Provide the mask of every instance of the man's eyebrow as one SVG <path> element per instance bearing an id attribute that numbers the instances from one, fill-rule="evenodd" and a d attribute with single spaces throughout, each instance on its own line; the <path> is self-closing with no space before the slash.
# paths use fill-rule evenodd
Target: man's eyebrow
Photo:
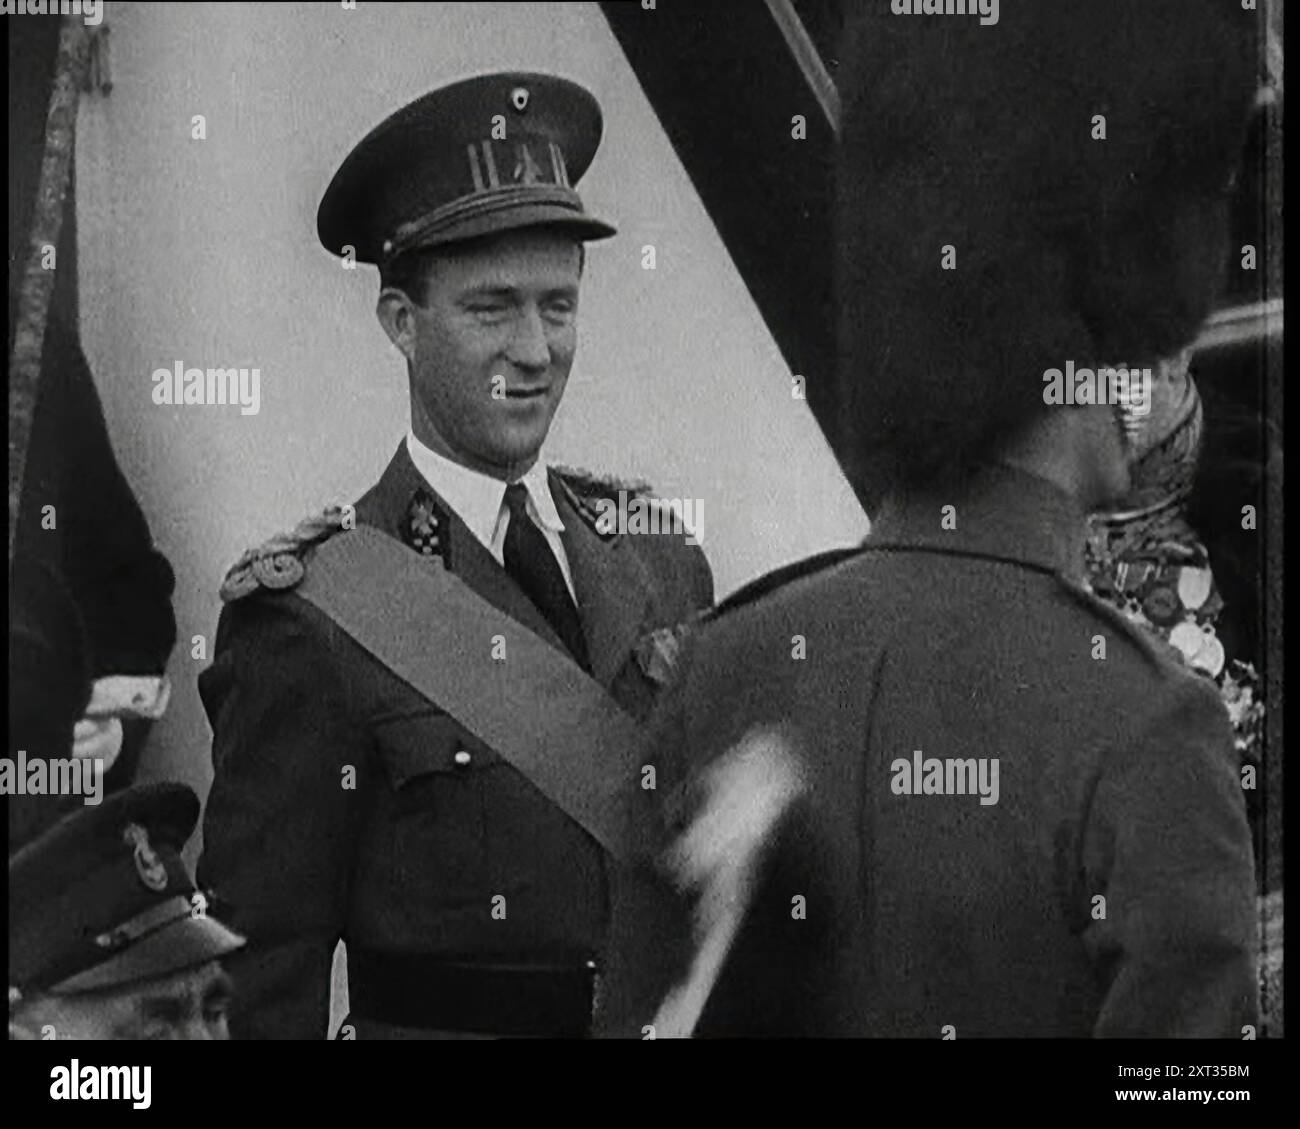
<path id="1" fill-rule="evenodd" d="M 490 297 L 509 299 L 516 298 L 520 292 L 518 288 L 505 285 L 486 284 L 468 288 L 459 293 L 457 300 L 462 302 Z M 545 289 L 542 293 L 545 298 L 562 297 L 576 297 L 580 289 L 575 283 L 564 283 L 557 286 Z"/>
<path id="2" fill-rule="evenodd" d="M 492 297 L 511 298 L 515 296 L 516 291 L 513 287 L 485 284 L 463 290 L 458 296 L 458 300 L 463 301 L 477 298 Z"/>
<path id="3" fill-rule="evenodd" d="M 150 1020 L 156 1019 L 171 1023 L 178 1023 L 193 1010 L 193 999 L 186 993 L 178 993 L 173 995 L 143 996 L 138 1002 L 138 1011 L 141 1017 Z"/>
<path id="4" fill-rule="evenodd" d="M 177 1023 L 194 1013 L 199 993 L 186 990 L 179 990 L 175 993 L 141 997 L 138 1002 L 138 1014 L 145 1019 Z M 214 1000 L 230 998 L 233 990 L 233 980 L 224 970 L 220 970 L 201 990 L 202 1003 L 206 1005 Z"/>

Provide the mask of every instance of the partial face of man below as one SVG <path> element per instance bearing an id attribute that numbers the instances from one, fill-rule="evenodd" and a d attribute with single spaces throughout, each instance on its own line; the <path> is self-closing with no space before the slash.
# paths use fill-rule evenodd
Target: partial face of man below
<path id="1" fill-rule="evenodd" d="M 388 335 L 408 359 L 413 432 L 428 447 L 466 466 L 505 480 L 524 474 L 536 460 L 564 392 L 575 352 L 579 281 L 582 268 L 582 245 L 570 236 L 547 228 L 532 228 L 440 248 L 426 256 L 423 303 L 392 285 L 381 291 L 377 313 Z"/>
<path id="2" fill-rule="evenodd" d="M 99 1040 L 228 1040 L 227 1015 L 233 984 L 216 960 L 205 964 L 156 979 L 112 989 L 69 995 L 42 994 L 24 1002 L 10 1021 L 10 1037 L 24 1039 Z"/>

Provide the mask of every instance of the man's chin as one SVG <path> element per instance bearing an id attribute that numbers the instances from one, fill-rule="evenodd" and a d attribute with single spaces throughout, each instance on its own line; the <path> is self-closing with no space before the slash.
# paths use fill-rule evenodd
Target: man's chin
<path id="1" fill-rule="evenodd" d="M 544 431 L 540 436 L 533 434 L 519 437 L 513 441 L 496 443 L 489 449 L 485 449 L 479 456 L 479 461 L 491 467 L 502 476 L 515 478 L 527 472 L 537 462 L 545 435 Z"/>

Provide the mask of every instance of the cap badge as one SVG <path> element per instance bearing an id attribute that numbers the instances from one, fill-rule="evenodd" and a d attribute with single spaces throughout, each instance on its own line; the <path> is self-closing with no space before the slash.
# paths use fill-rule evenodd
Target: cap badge
<path id="1" fill-rule="evenodd" d="M 528 89 L 523 87 L 515 87 L 511 93 L 511 102 L 517 112 L 522 113 L 526 110 L 530 97 Z"/>
<path id="2" fill-rule="evenodd" d="M 512 182 L 528 185 L 543 182 L 541 167 L 533 157 L 527 145 L 521 142 L 516 146 L 516 160 L 512 173 Z"/>
<path id="3" fill-rule="evenodd" d="M 143 884 L 149 889 L 160 892 L 167 886 L 167 873 L 163 861 L 150 844 L 147 832 L 140 824 L 131 823 L 125 827 L 123 837 L 126 843 L 133 846 L 133 857 L 137 872 Z"/>

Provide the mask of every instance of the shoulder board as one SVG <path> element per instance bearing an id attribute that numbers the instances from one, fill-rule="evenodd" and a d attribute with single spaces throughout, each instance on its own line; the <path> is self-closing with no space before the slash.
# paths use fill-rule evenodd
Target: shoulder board
<path id="1" fill-rule="evenodd" d="M 776 569 L 743 586 L 720 603 L 706 615 L 711 620 L 742 607 L 747 606 L 776 592 L 795 581 L 826 570 L 862 552 L 864 545 L 827 551 Z"/>
<path id="2" fill-rule="evenodd" d="M 598 476 L 584 470 L 557 465 L 552 468 L 570 491 L 578 511 L 584 519 L 604 541 L 616 536 L 616 531 L 609 529 L 609 519 L 605 511 L 609 508 L 603 504 L 606 500 L 618 503 L 621 494 L 624 500 L 649 497 L 650 485 L 640 480 L 623 480 L 608 476 Z"/>
<path id="3" fill-rule="evenodd" d="M 564 484 L 579 497 L 590 498 L 618 498 L 620 491 L 629 494 L 651 494 L 650 484 L 642 479 L 618 479 L 611 475 L 595 475 L 589 471 L 578 470 L 574 467 L 564 467 L 556 466 L 551 469 L 564 480 Z"/>
<path id="4" fill-rule="evenodd" d="M 621 491 L 629 495 L 647 495 L 652 492 L 649 484 L 642 480 L 624 480 L 609 476 L 596 475 L 589 471 L 557 465 L 552 467 L 578 497 L 602 497 L 617 498 Z"/>
<path id="5" fill-rule="evenodd" d="M 343 530 L 355 527 L 355 511 L 353 507 L 336 505 L 302 521 L 289 533 L 279 535 L 244 553 L 226 574 L 220 590 L 223 602 L 232 602 L 263 589 L 275 591 L 290 589 L 301 583 L 305 575 L 305 560 L 309 550 Z"/>

